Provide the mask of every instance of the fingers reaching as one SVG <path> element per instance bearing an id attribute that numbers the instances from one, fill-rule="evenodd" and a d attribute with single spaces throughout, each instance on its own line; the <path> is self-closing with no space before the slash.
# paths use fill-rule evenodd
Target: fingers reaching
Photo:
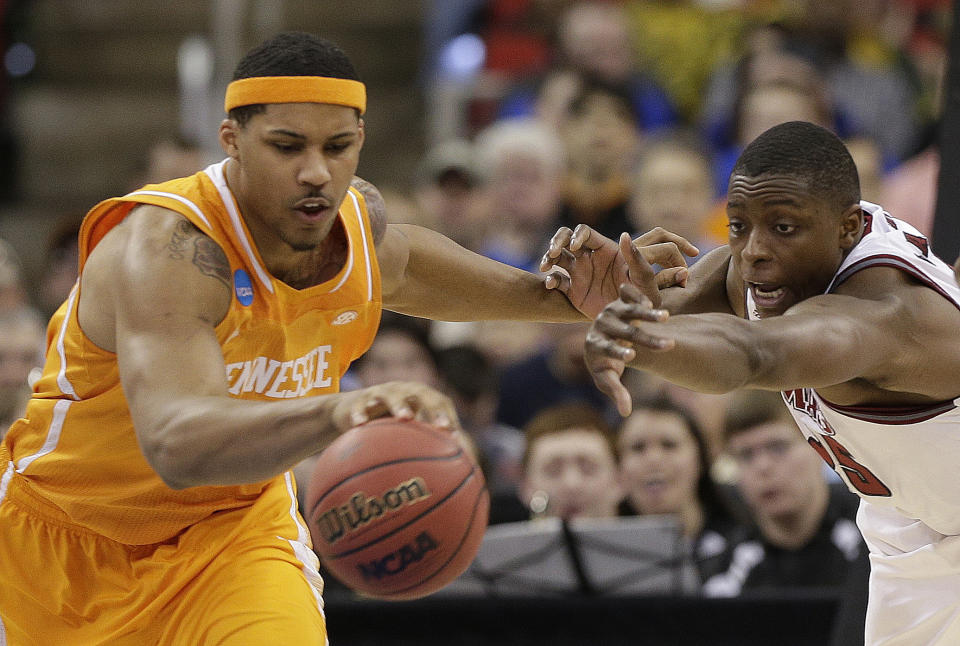
<path id="1" fill-rule="evenodd" d="M 660 227 L 656 227 L 640 236 L 634 240 L 635 244 L 642 247 L 662 243 L 673 243 L 683 255 L 690 257 L 695 257 L 700 253 L 697 247 L 681 236 L 675 234 Z"/>
<path id="2" fill-rule="evenodd" d="M 560 257 L 562 252 L 569 249 L 573 235 L 573 231 L 568 227 L 561 227 L 551 238 L 547 250 L 541 260 L 540 267 L 540 271 L 547 271 L 555 262 Z"/>
<path id="3" fill-rule="evenodd" d="M 570 244 L 571 251 L 577 251 L 581 249 L 590 250 L 595 250 L 610 244 L 610 239 L 585 224 L 579 224 L 574 231 L 573 237 Z"/>
<path id="4" fill-rule="evenodd" d="M 599 389 L 613 400 L 620 415 L 625 418 L 629 416 L 632 410 L 632 397 L 629 391 L 622 383 L 620 379 L 620 375 L 615 369 L 606 369 L 593 374 L 593 378 L 595 383 Z"/>

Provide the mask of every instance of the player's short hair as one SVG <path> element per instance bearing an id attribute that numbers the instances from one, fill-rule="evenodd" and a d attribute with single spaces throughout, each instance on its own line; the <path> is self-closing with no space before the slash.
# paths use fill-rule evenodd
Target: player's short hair
<path id="1" fill-rule="evenodd" d="M 344 51 L 332 42 L 309 33 L 292 31 L 281 33 L 248 52 L 238 64 L 232 77 L 233 81 L 246 78 L 276 76 L 315 76 L 345 79 L 359 81 L 359 77 L 352 63 Z M 243 127 L 255 115 L 265 111 L 264 103 L 235 107 L 227 115 Z"/>
<path id="2" fill-rule="evenodd" d="M 826 129 L 811 123 L 800 121 L 793 121 L 777 125 L 767 130 L 750 143 L 739 157 L 730 175 L 740 175 L 753 178 L 765 175 L 787 175 L 806 181 L 810 193 L 826 200 L 841 211 L 860 201 L 860 187 L 857 169 L 849 151 L 838 137 Z"/>

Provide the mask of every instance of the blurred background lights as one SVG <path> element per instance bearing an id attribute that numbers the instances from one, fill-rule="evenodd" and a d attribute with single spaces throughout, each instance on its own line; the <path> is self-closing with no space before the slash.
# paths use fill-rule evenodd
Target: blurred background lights
<path id="1" fill-rule="evenodd" d="M 36 61 L 36 56 L 34 50 L 28 45 L 24 43 L 15 43 L 9 47 L 4 56 L 4 65 L 8 74 L 13 77 L 20 77 L 29 74 L 34 68 Z"/>
<path id="2" fill-rule="evenodd" d="M 439 72 L 442 77 L 454 80 L 466 80 L 472 78 L 482 69 L 486 54 L 485 46 L 481 38 L 474 34 L 464 34 L 450 40 L 444 48 L 439 58 Z"/>

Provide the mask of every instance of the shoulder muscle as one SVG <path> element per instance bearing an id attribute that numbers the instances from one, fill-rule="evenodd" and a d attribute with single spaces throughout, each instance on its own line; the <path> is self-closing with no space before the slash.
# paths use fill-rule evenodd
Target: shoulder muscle
<path id="1" fill-rule="evenodd" d="M 144 205 L 133 209 L 124 221 L 108 233 L 91 253 L 83 272 L 79 313 L 85 332 L 94 342 L 108 350 L 115 350 L 116 321 L 122 319 L 133 325 L 148 325 L 165 317 L 195 318 L 214 327 L 226 314 L 231 299 L 229 262 L 221 247 L 178 213 L 155 206 Z"/>

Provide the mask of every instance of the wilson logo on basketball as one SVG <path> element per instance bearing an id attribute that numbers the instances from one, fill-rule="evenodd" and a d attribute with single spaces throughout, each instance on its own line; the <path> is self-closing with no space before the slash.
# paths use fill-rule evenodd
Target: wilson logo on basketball
<path id="1" fill-rule="evenodd" d="M 432 495 L 423 479 L 418 476 L 387 490 L 380 496 L 368 497 L 366 493 L 361 491 L 354 493 L 350 498 L 349 503 L 332 508 L 319 515 L 316 520 L 316 526 L 323 540 L 332 545 L 346 535 L 364 526 L 388 513 L 424 500 Z"/>
<path id="2" fill-rule="evenodd" d="M 425 531 L 417 535 L 414 542 L 401 546 L 399 550 L 389 553 L 382 557 L 365 564 L 357 564 L 357 568 L 365 579 L 373 579 L 380 580 L 387 576 L 398 574 L 402 572 L 410 565 L 423 559 L 427 552 L 435 550 L 439 547 L 437 540 Z"/>

